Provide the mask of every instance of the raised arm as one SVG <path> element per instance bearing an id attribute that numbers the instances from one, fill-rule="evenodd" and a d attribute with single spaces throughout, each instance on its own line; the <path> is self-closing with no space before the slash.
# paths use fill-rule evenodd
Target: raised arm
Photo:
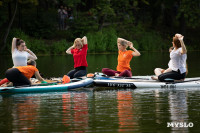
<path id="1" fill-rule="evenodd" d="M 16 47 L 17 38 L 14 37 L 12 41 L 11 53 L 13 53 L 13 52 Z"/>
<path id="2" fill-rule="evenodd" d="M 68 54 L 72 54 L 71 51 L 74 47 L 74 45 L 73 45 L 67 49 L 66 52 Z"/>
<path id="3" fill-rule="evenodd" d="M 82 41 L 83 45 L 87 44 L 87 37 L 85 35 L 82 39 Z"/>
<path id="4" fill-rule="evenodd" d="M 135 56 L 140 56 L 141 55 L 139 51 L 133 47 L 133 43 L 129 41 L 128 40 L 128 44 L 129 48 L 133 50 L 133 51 L 132 55 Z"/>
<path id="5" fill-rule="evenodd" d="M 37 60 L 37 56 L 29 49 L 28 50 L 26 46 L 25 51 L 29 53 L 30 55 L 28 58 L 32 60 Z"/>
<path id="6" fill-rule="evenodd" d="M 174 36 L 178 37 L 179 40 L 181 44 L 182 49 L 181 54 L 186 54 L 187 52 L 187 50 L 183 40 L 184 36 L 180 35 L 182 34 L 177 34 Z"/>

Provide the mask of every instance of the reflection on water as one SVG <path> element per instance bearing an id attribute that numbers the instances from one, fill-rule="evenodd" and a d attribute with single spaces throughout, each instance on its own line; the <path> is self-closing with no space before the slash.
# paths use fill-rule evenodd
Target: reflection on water
<path id="1" fill-rule="evenodd" d="M 171 122 L 178 122 L 187 123 L 187 124 L 189 123 L 188 119 L 189 117 L 188 113 L 187 96 L 187 92 L 185 91 L 181 91 L 177 92 L 170 92 L 169 98 L 168 102 L 169 100 L 170 114 L 170 118 Z M 172 131 L 188 131 L 188 127 L 172 127 Z"/>
<path id="2" fill-rule="evenodd" d="M 13 108 L 12 116 L 13 120 L 13 130 L 17 132 L 26 131 L 26 132 L 30 131 L 34 131 L 38 125 L 39 123 L 38 118 L 39 118 L 37 113 L 38 113 L 37 109 L 40 108 L 39 105 L 40 102 L 39 99 L 35 99 L 32 97 L 26 97 L 26 98 L 21 101 L 21 100 L 14 105 Z"/>
<path id="3" fill-rule="evenodd" d="M 132 93 L 129 91 L 118 91 L 117 93 L 118 107 L 118 111 L 119 127 L 119 132 L 132 131 L 134 129 L 134 125 L 136 125 L 136 123 L 134 121 L 134 115 L 133 110 L 134 112 L 133 107 L 135 106 L 131 103 L 133 102 Z"/>
<path id="4" fill-rule="evenodd" d="M 134 90 L 115 90 L 93 91 L 85 92 L 79 91 L 77 92 L 73 91 L 69 92 L 28 94 L 4 95 L 0 95 L 0 128 L 1 132 L 75 132 L 154 132 L 152 133 L 165 131 L 168 132 L 174 132 L 178 131 L 185 132 L 192 132 L 199 131 L 200 127 L 199 128 L 200 117 L 199 115 L 200 107 L 199 103 L 200 99 L 200 93 L 199 89 L 166 90 L 152 89 L 138 89 Z M 195 127 L 167 127 L 167 122 L 193 122 Z"/>
<path id="5" fill-rule="evenodd" d="M 83 131 L 87 132 L 89 122 L 88 107 L 87 94 L 85 93 L 75 93 L 72 98 L 70 93 L 66 94 L 63 94 L 62 96 L 63 106 L 62 104 L 63 110 L 63 116 L 62 121 L 66 128 L 68 128 L 72 130 L 73 131 Z"/>

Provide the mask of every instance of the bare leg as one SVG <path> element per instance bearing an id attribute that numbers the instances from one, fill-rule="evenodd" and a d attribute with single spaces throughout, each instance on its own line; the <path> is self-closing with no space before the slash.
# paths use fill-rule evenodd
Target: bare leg
<path id="1" fill-rule="evenodd" d="M 158 76 L 164 72 L 165 70 L 161 68 L 156 68 L 154 71 L 155 75 Z"/>
<path id="2" fill-rule="evenodd" d="M 163 68 L 164 72 L 163 73 L 169 72 L 173 71 L 169 68 L 165 70 Z"/>
<path id="3" fill-rule="evenodd" d="M 150 77 L 154 80 L 158 80 L 158 76 L 162 74 L 165 70 L 161 68 L 155 68 L 154 72 L 156 76 L 154 76 Z"/>

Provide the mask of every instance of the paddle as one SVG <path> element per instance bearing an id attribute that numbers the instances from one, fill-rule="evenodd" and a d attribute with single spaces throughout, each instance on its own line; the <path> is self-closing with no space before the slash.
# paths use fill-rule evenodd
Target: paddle
<path id="1" fill-rule="evenodd" d="M 36 86 L 40 86 L 53 85 L 57 85 L 55 84 L 60 83 L 65 84 L 70 82 L 70 78 L 66 75 L 64 75 L 62 79 L 62 81 L 50 82 L 46 83 L 42 83 L 29 85 L 15 86 L 16 87 L 6 88 L 5 88 L 0 91 L 5 91 L 11 89 L 20 88 L 27 87 Z"/>

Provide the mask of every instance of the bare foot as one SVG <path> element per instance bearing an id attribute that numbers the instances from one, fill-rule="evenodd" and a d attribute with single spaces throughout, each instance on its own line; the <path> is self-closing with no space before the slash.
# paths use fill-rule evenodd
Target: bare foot
<path id="1" fill-rule="evenodd" d="M 154 76 L 150 77 L 154 80 L 158 80 L 158 77 Z"/>
<path id="2" fill-rule="evenodd" d="M 116 78 L 118 76 L 120 75 L 117 73 L 115 73 Z"/>

